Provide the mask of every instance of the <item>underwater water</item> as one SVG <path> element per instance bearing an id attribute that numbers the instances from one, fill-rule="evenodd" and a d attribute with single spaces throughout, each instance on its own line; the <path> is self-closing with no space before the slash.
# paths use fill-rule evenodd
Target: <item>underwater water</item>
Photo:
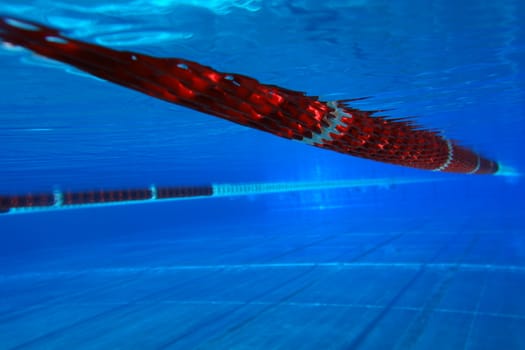
<path id="1" fill-rule="evenodd" d="M 262 185 L 238 195 L 125 205 L 0 214 L 0 349 L 525 349 L 525 205 L 523 141 L 525 126 L 525 3 L 519 0 L 483 1 L 326 1 L 68 0 L 0 1 L 0 13 L 59 28 L 69 37 L 114 48 L 163 57 L 180 57 L 329 100 L 370 97 L 352 104 L 364 110 L 389 109 L 381 113 L 397 118 L 415 115 L 418 125 L 435 130 L 514 170 L 512 176 L 466 175 L 417 170 L 339 154 L 278 137 L 156 99 L 92 77 L 73 68 L 8 46 L 0 50 L 0 196 L 85 190 L 233 184 L 282 184 L 283 191 L 271 191 Z M 328 188 L 332 181 L 345 181 L 350 185 Z"/>

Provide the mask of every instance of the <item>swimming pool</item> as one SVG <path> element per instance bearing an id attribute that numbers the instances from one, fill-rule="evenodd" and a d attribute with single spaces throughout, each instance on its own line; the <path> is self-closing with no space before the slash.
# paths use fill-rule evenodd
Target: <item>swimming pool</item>
<path id="1" fill-rule="evenodd" d="M 525 259 L 521 138 L 523 131 L 524 26 L 525 8 L 519 1 L 501 1 L 493 4 L 438 2 L 329 1 L 133 1 L 34 1 L 24 4 L 0 3 L 0 13 L 62 29 L 66 36 L 116 49 L 161 57 L 180 57 L 223 71 L 242 74 L 270 84 L 316 96 L 325 101 L 370 97 L 351 104 L 361 110 L 382 110 L 393 119 L 416 115 L 417 124 L 435 131 L 513 169 L 516 176 L 466 175 L 424 171 L 348 156 L 277 137 L 155 99 L 92 77 L 78 70 L 12 47 L 0 51 L 3 74 L 0 103 L 0 196 L 48 193 L 53 203 L 69 193 L 84 193 L 76 202 L 96 203 L 85 193 L 95 193 L 106 202 L 128 188 L 149 191 L 140 201 L 121 201 L 120 205 L 51 206 L 48 210 L 12 211 L 0 216 L 1 257 L 0 272 L 0 342 L 3 348 L 278 348 L 519 349 L 524 347 L 525 304 L 520 292 L 525 282 Z M 183 200 L 158 200 L 159 189 L 171 189 L 170 195 Z"/>

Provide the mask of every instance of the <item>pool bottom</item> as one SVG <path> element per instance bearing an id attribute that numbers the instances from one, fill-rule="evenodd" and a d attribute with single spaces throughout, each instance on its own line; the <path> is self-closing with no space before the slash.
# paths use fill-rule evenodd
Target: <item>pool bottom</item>
<path id="1" fill-rule="evenodd" d="M 518 349 L 525 347 L 525 337 L 521 331 L 525 325 L 525 303 L 519 292 L 525 285 L 525 255 L 518 249 L 525 244 L 522 229 L 509 218 L 504 226 L 497 220 L 457 216 L 456 220 L 446 223 L 426 219 L 411 222 L 410 226 L 402 219 L 385 218 L 383 224 L 388 230 L 380 230 L 360 219 L 347 220 L 346 225 L 320 228 L 300 223 L 285 227 L 276 222 L 200 227 L 184 235 L 167 232 L 145 232 L 143 236 L 107 239 L 75 247 L 49 248 L 32 255 L 4 258 L 0 279 L 1 289 L 0 344 L 5 348 L 140 348 L 144 349 L 209 348 L 318 348 L 487 349 L 497 348 Z"/>

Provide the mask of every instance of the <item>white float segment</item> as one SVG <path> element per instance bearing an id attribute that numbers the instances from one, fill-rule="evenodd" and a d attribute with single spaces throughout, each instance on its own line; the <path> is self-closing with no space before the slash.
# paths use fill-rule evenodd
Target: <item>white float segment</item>
<path id="1" fill-rule="evenodd" d="M 446 160 L 444 163 L 444 164 L 437 168 L 432 170 L 433 171 L 443 171 L 451 164 L 454 157 L 454 153 L 453 146 L 452 142 L 450 140 L 446 140 L 447 145 L 448 149 L 448 155 Z"/>
<path id="2" fill-rule="evenodd" d="M 323 120 L 329 125 L 323 128 L 322 128 L 320 133 L 313 133 L 311 138 L 303 138 L 302 142 L 315 146 L 318 145 L 322 145 L 333 141 L 331 134 L 340 134 L 341 132 L 337 130 L 337 126 L 347 127 L 346 123 L 342 121 L 342 118 L 354 118 L 351 114 L 345 111 L 339 106 L 337 101 L 331 101 L 327 102 L 327 106 L 333 109 Z"/>

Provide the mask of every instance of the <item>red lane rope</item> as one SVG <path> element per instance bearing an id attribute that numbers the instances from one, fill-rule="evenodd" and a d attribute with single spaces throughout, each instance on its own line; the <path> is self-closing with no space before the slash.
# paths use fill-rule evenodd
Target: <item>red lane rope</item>
<path id="1" fill-rule="evenodd" d="M 73 206 L 88 206 L 94 204 L 110 204 L 112 203 L 154 200 L 213 196 L 213 188 L 210 184 L 209 186 L 189 186 L 167 187 L 156 187 L 131 189 L 109 190 L 69 191 L 49 193 L 44 193 L 13 195 L 0 195 L 0 213 L 7 213 L 13 210 L 18 210 L 22 209 L 29 210 L 36 208 L 49 208 L 54 207 L 61 208 Z"/>
<path id="2" fill-rule="evenodd" d="M 133 52 L 119 51 L 65 37 L 56 30 L 30 21 L 0 16 L 0 39 L 12 45 L 24 47 L 40 55 L 66 63 L 95 76 L 164 100 L 286 138 L 299 140 L 311 145 L 351 155 L 383 162 L 427 170 L 473 174 L 495 174 L 498 170 L 498 163 L 483 157 L 473 151 L 444 138 L 437 132 L 422 129 L 408 120 L 395 120 L 383 117 L 373 116 L 373 112 L 352 108 L 347 101 L 321 101 L 317 97 L 275 86 L 263 84 L 252 78 L 238 74 L 220 72 L 195 62 L 177 58 L 158 58 Z"/>

